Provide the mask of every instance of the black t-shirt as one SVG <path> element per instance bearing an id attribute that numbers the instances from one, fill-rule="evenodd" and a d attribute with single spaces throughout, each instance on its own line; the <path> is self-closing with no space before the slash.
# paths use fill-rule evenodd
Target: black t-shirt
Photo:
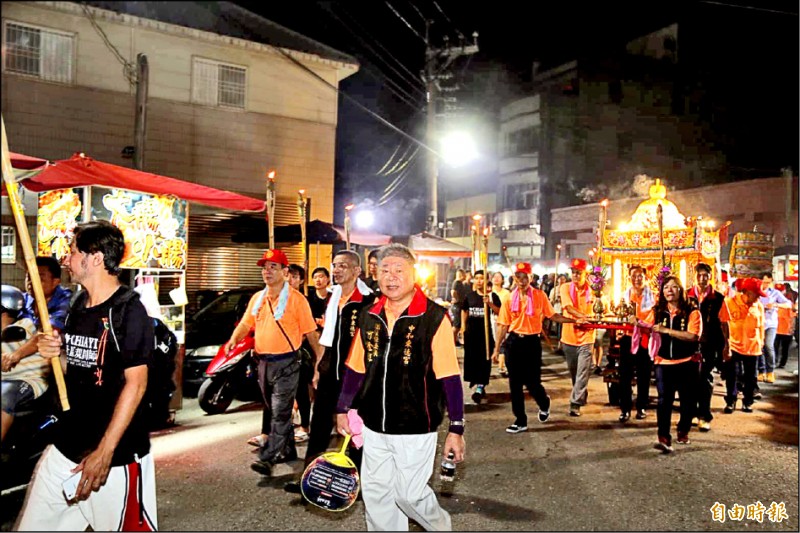
<path id="1" fill-rule="evenodd" d="M 466 282 L 458 280 L 455 280 L 452 285 L 452 289 L 455 293 L 455 301 L 456 305 L 460 305 L 465 299 L 467 294 L 470 290 L 470 286 Z"/>
<path id="2" fill-rule="evenodd" d="M 316 320 L 324 317 L 327 308 L 327 304 L 331 293 L 327 293 L 325 299 L 318 297 L 316 289 L 312 288 L 310 293 L 307 297 L 313 318 Z M 317 330 L 322 330 L 322 327 L 318 326 Z"/>
<path id="3" fill-rule="evenodd" d="M 113 313 L 122 312 L 122 304 L 116 305 L 121 296 L 131 289 L 120 287 L 109 299 L 97 306 L 70 310 L 64 333 L 64 345 L 67 356 L 67 371 L 65 375 L 70 409 L 62 414 L 54 443 L 57 449 L 72 461 L 79 462 L 97 448 L 108 427 L 125 382 L 124 369 L 142 365 L 152 366 L 152 353 L 154 341 L 153 323 L 137 298 L 125 304 L 123 330 L 112 329 L 109 309 Z M 134 453 L 142 457 L 149 452 L 151 443 L 141 402 L 114 452 L 112 466 L 126 465 L 134 461 Z"/>
<path id="4" fill-rule="evenodd" d="M 482 330 L 484 323 L 485 310 L 484 305 L 483 296 L 472 289 L 466 296 L 461 308 L 466 311 L 468 317 L 466 326 L 467 330 L 475 329 L 476 330 Z"/>
<path id="5" fill-rule="evenodd" d="M 379 283 L 377 279 L 373 279 L 371 276 L 367 276 L 364 281 L 367 286 L 368 287 L 377 295 L 379 295 L 381 291 L 380 292 L 380 288 Z"/>

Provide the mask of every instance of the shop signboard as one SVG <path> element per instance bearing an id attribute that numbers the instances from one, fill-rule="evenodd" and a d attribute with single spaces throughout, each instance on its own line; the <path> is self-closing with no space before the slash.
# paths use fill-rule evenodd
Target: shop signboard
<path id="1" fill-rule="evenodd" d="M 187 258 L 187 202 L 171 195 L 153 195 L 119 189 L 109 189 L 101 187 L 93 187 L 91 193 L 91 219 L 107 219 L 121 230 L 125 238 L 126 246 L 124 255 L 120 266 L 124 268 L 155 268 L 173 270 L 184 270 Z"/>
<path id="2" fill-rule="evenodd" d="M 82 221 L 84 188 L 70 188 L 49 191 L 40 193 L 38 199 L 37 230 L 37 256 L 55 256 L 60 262 L 69 252 L 71 239 L 75 226 Z"/>

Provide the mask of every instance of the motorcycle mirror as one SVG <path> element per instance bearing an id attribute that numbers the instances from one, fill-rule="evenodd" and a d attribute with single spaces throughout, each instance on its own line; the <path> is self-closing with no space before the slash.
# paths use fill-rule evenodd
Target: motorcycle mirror
<path id="1" fill-rule="evenodd" d="M 22 341 L 26 339 L 28 335 L 27 331 L 21 326 L 10 325 L 3 329 L 2 334 L 0 335 L 2 342 L 18 342 Z"/>

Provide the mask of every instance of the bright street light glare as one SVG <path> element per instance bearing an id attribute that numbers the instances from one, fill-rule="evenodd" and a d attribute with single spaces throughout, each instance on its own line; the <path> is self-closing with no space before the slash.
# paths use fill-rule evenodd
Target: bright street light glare
<path id="1" fill-rule="evenodd" d="M 372 211 L 359 211 L 355 217 L 355 222 L 357 226 L 363 228 L 367 228 L 371 227 L 374 221 L 374 217 Z"/>
<path id="2" fill-rule="evenodd" d="M 464 132 L 452 132 L 445 135 L 442 139 L 441 144 L 442 156 L 446 163 L 455 167 L 462 166 L 469 163 L 474 160 L 477 156 L 476 146 L 471 136 Z"/>

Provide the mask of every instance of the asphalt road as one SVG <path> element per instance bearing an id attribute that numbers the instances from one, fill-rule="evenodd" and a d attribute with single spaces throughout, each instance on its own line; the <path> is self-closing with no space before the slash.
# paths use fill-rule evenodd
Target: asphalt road
<path id="1" fill-rule="evenodd" d="M 512 436 L 503 430 L 512 420 L 506 379 L 493 376 L 487 404 L 475 406 L 467 399 L 467 461 L 458 467 L 455 483 L 443 484 L 435 474 L 432 483 L 444 508 L 451 512 L 455 530 L 550 530 L 648 530 L 798 530 L 798 378 L 790 372 L 797 368 L 796 359 L 784 370 L 778 370 L 776 384 L 760 384 L 765 396 L 752 413 L 721 414 L 723 387 L 715 387 L 713 428 L 707 434 L 692 430 L 690 445 L 675 445 L 675 453 L 666 456 L 655 450 L 656 424 L 654 409 L 646 420 L 619 424 L 617 407 L 610 406 L 600 375 L 591 378 L 589 404 L 579 419 L 567 416 L 570 381 L 562 356 L 545 355 L 544 384 L 553 400 L 551 420 L 541 425 L 536 419 L 536 404 L 528 397 L 529 431 Z M 264 478 L 248 468 L 255 456 L 244 441 L 260 429 L 260 405 L 237 403 L 224 415 L 208 416 L 198 409 L 196 400 L 187 398 L 177 417 L 178 426 L 152 436 L 157 469 L 158 513 L 161 530 L 208 531 L 302 530 L 307 531 L 365 530 L 364 511 L 360 501 L 343 513 L 332 513 L 301 505 L 297 496 L 285 493 L 281 486 L 298 472 L 302 464 L 282 465 L 274 478 Z M 745 508 L 745 517 L 741 520 L 713 521 L 711 508 L 717 503 Z M 21 501 L 21 493 L 3 497 L 3 530 L 9 530 Z M 788 518 L 772 521 L 769 514 L 747 517 L 747 508 L 760 502 L 766 509 L 783 504 Z"/>

